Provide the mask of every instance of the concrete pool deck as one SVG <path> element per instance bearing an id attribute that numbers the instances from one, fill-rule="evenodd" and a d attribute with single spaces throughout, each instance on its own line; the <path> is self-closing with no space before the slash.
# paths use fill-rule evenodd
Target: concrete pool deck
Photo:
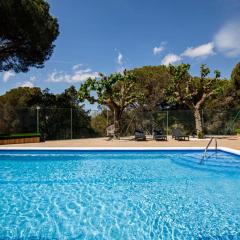
<path id="1" fill-rule="evenodd" d="M 210 139 L 208 138 L 200 140 L 195 138 L 190 138 L 190 141 L 177 141 L 173 139 L 169 136 L 167 141 L 158 141 L 152 140 L 150 136 L 148 136 L 146 141 L 137 141 L 133 140 L 132 141 L 133 137 L 123 138 L 120 140 L 112 140 L 108 141 L 107 138 L 98 138 L 78 139 L 68 140 L 48 141 L 40 143 L 13 144 L 9 145 L 0 145 L 0 148 L 19 147 L 50 148 L 71 148 L 79 147 L 88 148 L 100 147 L 104 148 L 104 147 L 108 148 L 113 147 L 113 148 L 122 147 L 137 147 L 141 148 L 148 147 L 190 147 L 205 147 L 208 143 Z M 225 136 L 223 137 L 218 137 L 217 143 L 219 147 L 224 147 L 231 148 L 236 150 L 240 150 L 240 136 Z M 214 147 L 214 141 L 211 145 L 211 147 Z"/>

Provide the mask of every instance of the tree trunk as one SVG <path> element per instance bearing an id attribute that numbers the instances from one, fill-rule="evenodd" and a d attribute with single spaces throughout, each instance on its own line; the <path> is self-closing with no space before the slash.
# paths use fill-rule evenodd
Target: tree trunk
<path id="1" fill-rule="evenodd" d="M 114 137 L 115 139 L 119 139 L 120 138 L 121 128 L 120 123 L 122 115 L 122 111 L 118 108 L 115 108 L 114 111 L 114 126 L 115 128 L 114 133 Z"/>
<path id="2" fill-rule="evenodd" d="M 197 108 L 194 109 L 195 126 L 197 132 L 197 136 L 200 136 L 198 135 L 203 133 L 202 123 L 200 110 Z"/>
<path id="3" fill-rule="evenodd" d="M 114 136 L 113 134 L 114 139 L 118 139 L 120 138 L 121 128 L 120 124 L 122 123 L 120 123 L 122 116 L 122 115 L 124 108 L 122 108 L 113 101 L 110 98 L 105 104 L 108 106 L 113 113 L 114 115 Z"/>

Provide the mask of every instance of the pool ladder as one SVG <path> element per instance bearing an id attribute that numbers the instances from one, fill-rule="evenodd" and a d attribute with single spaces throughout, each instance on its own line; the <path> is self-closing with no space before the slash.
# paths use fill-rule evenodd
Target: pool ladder
<path id="1" fill-rule="evenodd" d="M 216 152 L 218 147 L 217 138 L 215 137 L 211 137 L 211 138 L 206 147 L 203 155 L 201 159 L 200 164 L 203 164 L 206 158 L 208 149 L 213 141 L 214 139 L 215 141 L 215 150 Z"/>

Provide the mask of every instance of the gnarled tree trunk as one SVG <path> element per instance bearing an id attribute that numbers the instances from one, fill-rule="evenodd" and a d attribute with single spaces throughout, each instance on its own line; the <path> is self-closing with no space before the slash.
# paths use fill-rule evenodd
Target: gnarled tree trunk
<path id="1" fill-rule="evenodd" d="M 123 112 L 121 108 L 115 108 L 114 111 L 114 128 L 115 126 L 114 137 L 116 139 L 120 139 L 121 129 L 121 124 L 122 112 Z"/>
<path id="2" fill-rule="evenodd" d="M 109 104 L 108 102 L 108 107 L 109 107 L 114 116 L 114 131 L 113 138 L 115 139 L 119 139 L 120 137 L 121 127 L 120 122 L 122 117 L 123 109 L 116 104 L 112 102 L 110 102 Z"/>
<path id="3" fill-rule="evenodd" d="M 198 135 L 203 133 L 203 131 L 202 122 L 200 110 L 199 108 L 195 108 L 194 110 L 195 126 L 197 132 L 197 136 L 200 136 Z"/>

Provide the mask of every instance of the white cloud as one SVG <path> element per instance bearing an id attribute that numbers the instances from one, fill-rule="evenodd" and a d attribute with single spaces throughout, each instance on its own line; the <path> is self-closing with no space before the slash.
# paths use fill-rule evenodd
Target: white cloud
<path id="1" fill-rule="evenodd" d="M 8 72 L 4 72 L 3 75 L 3 81 L 6 82 L 8 81 L 10 77 L 14 77 L 15 75 L 15 73 L 11 71 L 6 71 Z"/>
<path id="2" fill-rule="evenodd" d="M 88 79 L 89 78 L 94 78 L 98 77 L 98 73 L 97 72 L 93 72 L 90 68 L 84 69 L 80 69 L 82 65 L 78 64 L 80 65 L 74 65 L 72 69 L 73 69 L 73 72 L 69 74 L 67 73 L 61 72 L 63 71 L 57 72 L 56 70 L 48 76 L 48 80 L 46 81 L 53 82 L 60 82 L 73 83 L 77 83 L 82 82 Z"/>
<path id="3" fill-rule="evenodd" d="M 230 57 L 235 57 L 240 56 L 240 22 L 231 22 L 226 24 L 225 24 L 214 37 L 214 43 L 218 51 L 222 52 L 225 56 Z"/>
<path id="4" fill-rule="evenodd" d="M 181 55 L 184 56 L 192 58 L 206 57 L 214 54 L 214 44 L 213 42 L 209 42 L 209 43 L 198 46 L 194 48 L 193 47 L 187 48 L 188 49 L 184 51 Z"/>
<path id="5" fill-rule="evenodd" d="M 31 76 L 29 80 L 31 82 L 37 81 L 36 80 L 36 76 Z"/>
<path id="6" fill-rule="evenodd" d="M 161 42 L 160 46 L 157 47 L 156 45 L 153 49 L 153 54 L 156 55 L 157 55 L 164 51 L 165 49 L 164 45 L 166 45 L 166 42 Z"/>
<path id="7" fill-rule="evenodd" d="M 30 81 L 27 81 L 23 82 L 21 85 L 20 83 L 20 87 L 26 87 L 33 88 L 34 86 L 34 84 Z"/>
<path id="8" fill-rule="evenodd" d="M 161 64 L 166 65 L 173 64 L 179 62 L 182 58 L 179 56 L 171 53 L 171 54 L 166 55 L 163 59 L 162 58 Z"/>
<path id="9" fill-rule="evenodd" d="M 71 78 L 72 82 L 77 83 L 77 82 L 81 82 L 87 80 L 89 78 L 94 78 L 98 77 L 99 74 L 97 72 L 93 72 L 92 70 L 88 68 L 89 69 L 85 69 L 81 70 L 80 69 L 73 74 Z"/>
<path id="10" fill-rule="evenodd" d="M 153 52 L 154 55 L 156 55 L 162 52 L 162 50 L 163 52 L 165 48 L 162 46 L 158 46 L 160 47 L 154 47 Z"/>
<path id="11" fill-rule="evenodd" d="M 119 52 L 118 55 L 117 59 L 117 63 L 120 65 L 123 65 L 123 57 L 122 53 Z"/>
<path id="12" fill-rule="evenodd" d="M 70 74 L 66 74 L 62 72 L 57 72 L 56 70 L 48 76 L 48 81 L 51 82 L 70 82 L 71 80 L 71 76 Z"/>
<path id="13" fill-rule="evenodd" d="M 82 64 L 77 64 L 73 66 L 72 69 L 74 71 L 75 71 L 81 68 L 82 66 Z"/>
<path id="14" fill-rule="evenodd" d="M 124 57 L 122 53 L 120 52 L 118 52 L 118 55 L 116 60 L 117 66 L 117 72 L 122 73 L 124 70 Z M 117 49 L 114 50 L 117 51 Z"/>
<path id="15" fill-rule="evenodd" d="M 35 77 L 37 76 L 32 76 L 28 79 L 30 80 L 27 80 L 21 83 L 22 82 L 18 82 L 16 85 L 16 87 L 27 87 L 31 88 L 35 87 L 34 83 L 32 82 L 35 82 L 37 78 Z"/>

